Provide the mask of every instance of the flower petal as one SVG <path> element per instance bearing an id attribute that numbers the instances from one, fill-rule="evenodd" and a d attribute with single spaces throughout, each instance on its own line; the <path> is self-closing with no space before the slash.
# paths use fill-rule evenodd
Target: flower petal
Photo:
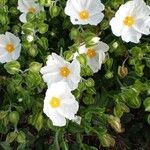
<path id="1" fill-rule="evenodd" d="M 79 108 L 79 105 L 77 101 L 74 102 L 76 103 L 70 104 L 62 104 L 61 107 L 58 108 L 57 111 L 58 112 L 63 116 L 68 119 L 70 120 L 75 118 L 75 114 L 76 114 Z"/>
<path id="2" fill-rule="evenodd" d="M 127 27 L 123 29 L 121 37 L 122 37 L 122 41 L 123 39 L 126 43 L 127 42 L 139 43 L 140 37 L 141 39 L 142 34 L 138 32 L 132 28 L 127 28 Z"/>

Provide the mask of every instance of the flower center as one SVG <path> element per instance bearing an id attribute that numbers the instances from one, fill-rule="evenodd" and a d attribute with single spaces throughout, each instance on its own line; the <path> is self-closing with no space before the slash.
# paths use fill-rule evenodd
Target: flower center
<path id="1" fill-rule="evenodd" d="M 7 50 L 5 51 L 9 51 L 7 52 L 12 53 L 15 49 L 14 44 L 10 43 L 8 44 L 7 44 L 5 49 Z"/>
<path id="2" fill-rule="evenodd" d="M 89 58 L 92 58 L 96 56 L 96 51 L 93 49 L 88 49 L 87 53 L 86 53 Z"/>
<path id="3" fill-rule="evenodd" d="M 131 16 L 126 16 L 123 22 L 126 26 L 130 27 L 135 23 L 135 19 Z"/>
<path id="4" fill-rule="evenodd" d="M 34 7 L 30 7 L 28 10 L 28 12 L 35 13 L 37 11 Z"/>
<path id="5" fill-rule="evenodd" d="M 89 18 L 89 12 L 85 10 L 84 10 L 80 12 L 79 15 L 81 20 L 85 20 Z"/>
<path id="6" fill-rule="evenodd" d="M 55 97 L 52 97 L 50 101 L 49 100 L 49 104 L 52 108 L 56 108 L 60 106 L 60 99 Z"/>
<path id="7" fill-rule="evenodd" d="M 61 68 L 60 69 L 60 75 L 64 77 L 68 77 L 69 73 L 70 75 L 70 71 L 67 67 L 63 67 Z"/>

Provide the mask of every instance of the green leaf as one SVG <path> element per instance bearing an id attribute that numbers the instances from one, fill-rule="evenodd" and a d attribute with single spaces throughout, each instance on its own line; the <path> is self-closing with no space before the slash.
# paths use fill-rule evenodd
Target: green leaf
<path id="1" fill-rule="evenodd" d="M 43 125 L 43 120 L 44 122 L 43 118 L 42 113 L 38 113 L 34 115 L 31 115 L 29 118 L 29 123 L 31 124 L 39 131 L 42 129 Z"/>
<path id="2" fill-rule="evenodd" d="M 17 134 L 17 139 L 16 139 L 18 143 L 25 143 L 26 141 L 26 136 L 24 132 L 23 131 L 19 131 Z"/>
<path id="3" fill-rule="evenodd" d="M 2 122 L 0 125 L 0 133 L 5 134 L 7 133 L 9 129 L 7 128 L 9 127 L 5 126 Z"/>
<path id="4" fill-rule="evenodd" d="M 34 88 L 38 86 L 41 82 L 42 80 L 40 74 L 36 72 L 29 72 L 26 76 L 26 84 L 27 84 L 29 88 Z"/>
<path id="5" fill-rule="evenodd" d="M 8 111 L 0 111 L 0 120 L 6 117 L 8 113 Z"/>
<path id="6" fill-rule="evenodd" d="M 17 148 L 17 150 L 25 150 L 26 144 L 19 144 Z"/>
<path id="7" fill-rule="evenodd" d="M 10 144 L 6 142 L 0 142 L 0 147 L 4 150 L 11 150 Z"/>
<path id="8" fill-rule="evenodd" d="M 145 111 L 149 111 L 150 113 L 150 97 L 148 97 L 148 99 L 147 97 L 143 103 L 145 107 Z"/>
<path id="9" fill-rule="evenodd" d="M 49 45 L 48 43 L 48 39 L 44 37 L 43 37 L 38 40 L 38 44 L 44 49 L 47 50 Z"/>
<path id="10" fill-rule="evenodd" d="M 87 145 L 88 144 L 84 144 L 84 146 L 85 150 L 98 150 L 96 147 Z"/>
<path id="11" fill-rule="evenodd" d="M 7 134 L 6 141 L 7 143 L 11 143 L 16 139 L 17 135 L 17 133 L 15 132 L 11 132 Z"/>
<path id="12" fill-rule="evenodd" d="M 148 120 L 149 126 L 150 124 L 150 115 L 148 115 L 147 122 Z"/>

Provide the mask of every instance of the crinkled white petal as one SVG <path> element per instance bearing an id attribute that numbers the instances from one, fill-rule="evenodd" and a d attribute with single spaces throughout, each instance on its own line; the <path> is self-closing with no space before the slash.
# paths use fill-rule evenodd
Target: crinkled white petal
<path id="1" fill-rule="evenodd" d="M 121 36 L 122 31 L 124 27 L 122 19 L 120 20 L 116 17 L 112 18 L 112 20 L 110 22 L 111 29 L 114 35 L 119 36 Z"/>
<path id="2" fill-rule="evenodd" d="M 52 110 L 48 108 L 48 107 L 44 105 L 43 111 L 47 116 L 48 117 L 49 117 L 52 122 L 53 125 L 56 126 L 61 127 L 66 125 L 66 121 L 65 117 L 60 114 L 55 110 Z"/>
<path id="3" fill-rule="evenodd" d="M 43 75 L 43 79 L 45 83 L 46 82 L 49 88 L 50 85 L 51 86 L 52 83 L 56 83 L 61 81 L 64 79 L 60 76 L 59 72 L 55 72 L 53 73 L 48 73 Z"/>
<path id="4" fill-rule="evenodd" d="M 140 37 L 141 39 L 142 34 L 135 30 L 136 29 L 130 28 L 124 28 L 122 32 L 122 35 L 121 36 L 123 41 L 128 42 L 139 43 L 140 41 Z"/>
<path id="5" fill-rule="evenodd" d="M 44 75 L 45 74 L 52 73 L 56 73 L 57 71 L 57 74 L 59 70 L 59 66 L 56 64 L 57 65 L 53 64 L 52 65 L 48 65 L 41 68 L 40 72 Z"/>
<path id="6" fill-rule="evenodd" d="M 79 54 L 82 54 L 87 53 L 87 49 L 85 44 L 80 46 L 78 52 L 79 50 Z"/>
<path id="7" fill-rule="evenodd" d="M 101 65 L 101 61 L 102 63 L 105 59 L 105 55 L 106 56 L 104 52 L 100 52 L 102 53 L 99 53 L 99 61 Z M 100 66 L 100 68 L 101 68 L 101 67 Z"/>
<path id="8" fill-rule="evenodd" d="M 66 90 L 65 92 L 64 90 L 65 94 L 61 95 L 60 98 L 62 99 L 62 103 L 65 104 L 72 104 L 76 102 L 74 101 L 76 101 L 74 96 L 70 91 Z"/>
<path id="9" fill-rule="evenodd" d="M 45 102 L 46 100 L 49 104 L 50 97 L 51 98 L 55 95 L 59 96 L 57 97 L 62 97 L 63 96 L 65 92 L 70 93 L 71 91 L 67 83 L 65 82 L 59 82 L 51 84 L 51 86 L 49 86 L 46 92 Z"/>
<path id="10" fill-rule="evenodd" d="M 27 14 L 26 13 L 22 13 L 19 17 L 19 20 L 24 23 L 26 23 L 27 22 L 26 17 Z"/>
<path id="11" fill-rule="evenodd" d="M 94 49 L 98 52 L 107 52 L 109 50 L 109 46 L 105 43 L 101 41 L 100 40 L 97 44 L 97 45 Z"/>
<path id="12" fill-rule="evenodd" d="M 72 104 L 61 104 L 61 105 L 57 110 L 57 112 L 66 118 L 70 120 L 74 119 L 75 118 L 75 114 L 76 114 L 79 108 L 79 105 L 77 101 L 76 101 Z"/>
<path id="13" fill-rule="evenodd" d="M 18 46 L 20 43 L 20 39 L 13 34 L 9 32 L 6 32 L 5 34 L 8 42 L 12 43 L 16 46 Z"/>
<path id="14" fill-rule="evenodd" d="M 135 0 L 133 1 L 134 5 L 134 8 L 132 13 L 134 17 L 135 16 L 137 19 L 142 18 L 146 16 L 149 16 L 150 14 L 150 6 L 146 5 L 146 3 L 142 0 Z"/>
<path id="15" fill-rule="evenodd" d="M 95 25 L 95 26 L 99 24 L 103 19 L 104 18 L 104 14 L 99 12 L 94 14 L 89 18 L 89 20 L 88 21 L 90 25 Z"/>
<path id="16" fill-rule="evenodd" d="M 88 64 L 91 69 L 94 73 L 98 72 L 101 67 L 102 62 L 99 61 L 99 55 L 97 54 L 98 55 L 93 58 L 89 58 L 88 60 Z"/>
<path id="17" fill-rule="evenodd" d="M 80 70 L 80 64 L 77 60 L 73 60 L 72 64 L 71 62 L 69 69 L 70 68 L 71 73 L 70 77 L 69 77 L 72 82 L 74 83 L 72 88 L 70 89 L 76 89 L 78 87 L 78 83 L 79 83 L 81 78 L 80 73 L 81 68 Z"/>
<path id="18" fill-rule="evenodd" d="M 11 53 L 12 59 L 13 60 L 17 60 L 19 58 L 21 50 L 21 44 L 20 44 L 15 48 L 16 50 L 15 51 Z"/>
<path id="19" fill-rule="evenodd" d="M 60 56 L 54 53 L 52 53 L 52 56 L 54 60 L 58 63 L 60 67 L 63 67 L 67 65 L 68 64 L 70 64 L 66 61 Z"/>
<path id="20" fill-rule="evenodd" d="M 2 55 L 6 53 L 7 53 L 7 52 L 4 45 L 1 46 L 0 44 L 0 55 Z"/>
<path id="21" fill-rule="evenodd" d="M 12 56 L 8 55 L 8 53 L 7 53 L 0 55 L 0 61 L 1 63 L 10 62 L 11 61 L 11 57 Z"/>
<path id="22" fill-rule="evenodd" d="M 47 58 L 47 60 L 46 64 L 49 66 L 56 64 L 58 62 L 51 56 L 53 55 L 49 55 Z"/>
<path id="23" fill-rule="evenodd" d="M 148 23 L 147 22 L 149 19 L 150 21 L 150 17 L 146 19 L 144 18 L 138 19 L 136 20 L 136 24 L 134 25 L 133 26 L 134 29 L 141 33 L 146 35 L 150 34 L 150 27 Z"/>

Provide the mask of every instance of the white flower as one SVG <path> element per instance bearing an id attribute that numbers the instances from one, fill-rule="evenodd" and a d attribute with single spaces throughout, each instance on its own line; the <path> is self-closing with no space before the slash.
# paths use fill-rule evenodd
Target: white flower
<path id="1" fill-rule="evenodd" d="M 36 14 L 37 13 L 44 10 L 44 8 L 37 3 L 37 0 L 18 0 L 18 7 L 17 8 L 22 12 L 22 16 L 21 14 L 19 18 L 20 20 L 20 21 L 24 23 L 27 22 L 26 17 L 27 13 L 31 12 Z"/>
<path id="2" fill-rule="evenodd" d="M 76 119 L 75 113 L 76 114 L 79 108 L 79 104 L 78 103 L 75 99 L 76 98 L 72 95 L 71 91 L 66 82 L 59 82 L 57 83 L 53 83 L 48 89 L 46 93 L 46 96 L 44 102 L 44 106 L 43 110 L 46 115 L 51 119 L 54 126 L 65 126 L 66 124 L 66 119 L 72 120 Z"/>
<path id="3" fill-rule="evenodd" d="M 80 53 L 75 53 L 74 55 L 74 59 L 76 59 L 76 57 L 80 54 L 86 54 L 88 62 L 89 67 L 91 68 L 94 73 L 98 72 L 101 68 L 101 66 L 103 62 L 105 59 L 105 52 L 107 52 L 109 48 L 109 46 L 103 42 L 99 41 L 95 46 L 89 47 L 87 48 L 85 44 L 81 46 L 80 45 L 78 52 Z"/>
<path id="4" fill-rule="evenodd" d="M 9 32 L 5 32 L 7 33 L 0 35 L 0 62 L 2 63 L 9 62 L 13 60 L 17 60 L 19 58 L 21 49 L 20 39 L 13 34 Z"/>
<path id="5" fill-rule="evenodd" d="M 104 10 L 104 6 L 101 2 L 100 0 L 68 0 L 66 4 L 65 11 L 65 12 L 69 17 L 70 15 L 70 17 L 72 24 L 87 25 L 85 24 L 96 25 L 101 22 L 104 16 L 105 15 L 101 12 Z"/>
<path id="6" fill-rule="evenodd" d="M 77 88 L 81 78 L 80 73 L 80 65 L 78 61 L 76 60 L 75 60 L 71 63 L 70 63 L 66 61 L 61 57 L 54 53 L 52 53 L 52 54 L 49 58 L 45 67 L 41 68 L 41 71 L 39 71 L 43 74 L 43 78 L 44 80 L 48 85 L 49 86 L 53 83 L 63 81 L 67 83 L 71 90 L 73 90 Z"/>
<path id="7" fill-rule="evenodd" d="M 142 34 L 146 35 L 150 34 L 150 24 L 149 26 L 150 20 L 150 7 L 142 0 L 131 0 L 133 1 L 129 1 L 120 7 L 118 11 L 116 12 L 115 16 L 110 22 L 113 34 L 117 36 L 121 36 L 122 40 L 126 42 L 130 42 L 139 43 L 140 37 L 141 39 Z"/>

